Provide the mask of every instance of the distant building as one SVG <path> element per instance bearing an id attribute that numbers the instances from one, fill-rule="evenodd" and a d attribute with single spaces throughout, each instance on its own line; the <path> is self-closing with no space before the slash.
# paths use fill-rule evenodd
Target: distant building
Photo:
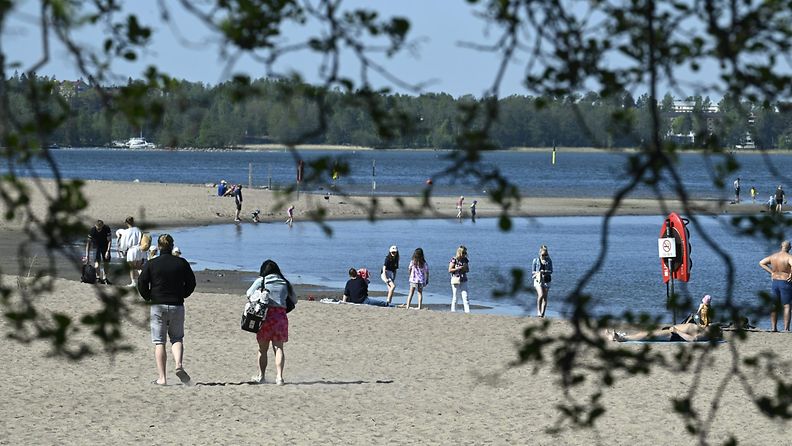
<path id="1" fill-rule="evenodd" d="M 65 98 L 69 98 L 77 95 L 87 90 L 91 87 L 81 79 L 75 81 L 65 80 L 58 82 L 57 90 L 60 95 Z"/>
<path id="2" fill-rule="evenodd" d="M 673 101 L 672 110 L 673 113 L 691 113 L 695 110 L 696 102 L 694 101 L 686 101 L 677 100 Z M 702 112 L 706 114 L 717 114 L 720 112 L 718 104 L 711 104 L 706 105 L 702 104 Z"/>

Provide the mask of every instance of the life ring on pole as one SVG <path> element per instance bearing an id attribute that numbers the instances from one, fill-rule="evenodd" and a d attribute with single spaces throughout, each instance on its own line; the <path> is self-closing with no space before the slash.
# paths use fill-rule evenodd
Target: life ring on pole
<path id="1" fill-rule="evenodd" d="M 690 234 L 687 226 L 689 221 L 675 213 L 671 213 L 664 221 L 661 227 L 660 234 L 660 238 L 669 237 L 673 237 L 675 241 L 676 255 L 671 262 L 671 270 L 669 271 L 667 260 L 661 259 L 661 263 L 663 282 L 667 283 L 672 277 L 683 282 L 689 282 L 692 267 L 690 238 Z"/>

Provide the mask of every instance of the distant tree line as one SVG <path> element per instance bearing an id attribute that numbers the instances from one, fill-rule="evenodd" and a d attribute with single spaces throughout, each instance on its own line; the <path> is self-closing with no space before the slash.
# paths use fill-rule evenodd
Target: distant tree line
<path id="1" fill-rule="evenodd" d="M 407 122 L 393 127 L 400 133 L 384 139 L 365 105 L 340 91 L 323 92 L 323 106 L 330 112 L 321 116 L 309 86 L 286 81 L 262 79 L 248 82 L 245 95 L 240 97 L 237 80 L 211 86 L 201 83 L 172 80 L 158 90 L 139 89 L 161 111 L 135 126 L 119 114 L 107 111 L 98 92 L 80 81 L 58 81 L 45 77 L 15 74 L 7 83 L 9 106 L 23 120 L 33 115 L 27 83 L 36 82 L 46 104 L 54 109 L 61 108 L 64 121 L 47 142 L 71 146 L 105 146 L 143 133 L 147 139 L 163 147 L 227 148 L 252 143 L 283 143 L 298 140 L 305 143 L 367 146 L 379 148 L 455 148 L 463 127 L 464 109 L 484 100 L 469 95 L 456 98 L 444 93 L 429 93 L 416 96 L 375 92 L 369 96 L 387 109 L 398 109 Z M 497 118 L 489 134 L 496 147 L 586 147 L 627 148 L 639 146 L 652 133 L 649 97 L 645 94 L 635 98 L 627 92 L 605 100 L 593 91 L 587 94 L 552 97 L 510 96 L 498 99 Z M 694 146 L 740 147 L 748 134 L 760 149 L 792 149 L 792 108 L 785 103 L 753 104 L 728 96 L 718 101 L 718 113 L 710 113 L 711 99 L 697 96 L 684 99 L 694 104 L 692 111 L 683 113 L 674 110 L 674 98 L 667 93 L 658 106 L 663 117 L 661 134 L 666 136 L 696 134 Z M 112 93 L 114 89 L 134 90 L 138 81 L 130 79 L 126 85 L 107 89 Z"/>

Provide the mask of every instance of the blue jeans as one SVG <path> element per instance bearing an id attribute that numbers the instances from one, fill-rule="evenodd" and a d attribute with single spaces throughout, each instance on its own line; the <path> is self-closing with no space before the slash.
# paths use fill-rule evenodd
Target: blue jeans
<path id="1" fill-rule="evenodd" d="M 369 298 L 368 297 L 361 303 L 368 305 L 386 307 L 390 306 L 387 303 L 387 302 Z"/>

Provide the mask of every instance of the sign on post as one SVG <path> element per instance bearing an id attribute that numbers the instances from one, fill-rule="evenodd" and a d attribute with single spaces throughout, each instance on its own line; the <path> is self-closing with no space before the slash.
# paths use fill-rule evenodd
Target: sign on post
<path id="1" fill-rule="evenodd" d="M 667 258 L 676 258 L 676 243 L 673 237 L 667 238 L 658 238 L 658 247 L 659 257 L 664 259 Z"/>

